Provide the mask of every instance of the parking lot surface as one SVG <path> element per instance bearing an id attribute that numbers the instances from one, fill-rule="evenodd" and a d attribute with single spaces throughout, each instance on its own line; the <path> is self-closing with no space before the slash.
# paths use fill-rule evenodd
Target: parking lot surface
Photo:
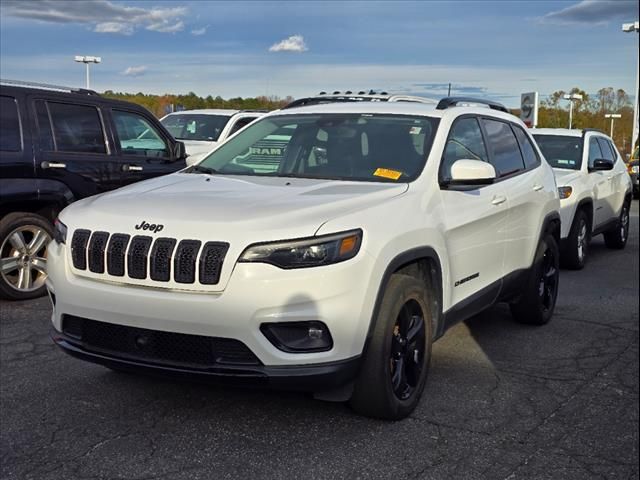
<path id="1" fill-rule="evenodd" d="M 546 327 L 530 327 L 512 323 L 506 306 L 500 306 L 453 328 L 435 345 L 430 376 L 421 403 L 410 418 L 394 423 L 358 417 L 342 404 L 320 402 L 301 394 L 232 389 L 121 374 L 65 356 L 49 340 L 49 299 L 15 303 L 0 303 L 0 478 L 5 479 L 228 479 L 242 478 L 419 479 L 638 479 L 638 251 L 638 201 L 633 201 L 631 238 L 625 251 L 609 251 L 600 236 L 593 241 L 591 257 L 584 272 L 562 271 L 560 294 L 555 316 Z"/>

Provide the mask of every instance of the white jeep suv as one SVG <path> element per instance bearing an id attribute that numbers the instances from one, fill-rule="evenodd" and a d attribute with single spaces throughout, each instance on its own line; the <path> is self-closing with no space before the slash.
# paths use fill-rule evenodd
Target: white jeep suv
<path id="1" fill-rule="evenodd" d="M 451 326 L 500 301 L 511 303 L 513 315 L 519 322 L 543 324 L 551 319 L 557 297 L 560 223 L 558 194 L 553 174 L 521 121 L 497 104 L 472 104 L 448 98 L 436 105 L 381 102 L 327 104 L 280 111 L 266 115 L 217 148 L 200 163 L 181 172 L 76 202 L 61 213 L 48 252 L 48 286 L 54 306 L 52 339 L 69 354 L 116 369 L 189 376 L 316 392 L 322 398 L 348 400 L 358 413 L 395 420 L 411 413 L 424 389 L 433 343 Z M 286 143 L 270 170 L 252 158 L 253 147 L 270 139 Z"/>
<path id="2" fill-rule="evenodd" d="M 225 109 L 198 109 L 171 113 L 163 117 L 160 121 L 174 137 L 184 143 L 188 156 L 186 161 L 187 165 L 194 165 L 219 144 L 256 119 L 264 115 L 263 111 Z"/>
<path id="3" fill-rule="evenodd" d="M 554 169 L 560 194 L 562 227 L 561 238 L 561 261 L 564 266 L 574 269 L 582 269 L 586 263 L 591 237 L 603 233 L 608 248 L 621 249 L 625 247 L 629 231 L 629 213 L 632 197 L 632 185 L 626 166 L 611 139 L 600 131 L 591 129 L 533 129 L 532 133 L 546 159 Z"/>

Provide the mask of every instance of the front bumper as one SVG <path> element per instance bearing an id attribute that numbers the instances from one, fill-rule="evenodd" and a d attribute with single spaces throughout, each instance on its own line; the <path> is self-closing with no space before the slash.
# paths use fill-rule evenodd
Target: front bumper
<path id="1" fill-rule="evenodd" d="M 375 301 L 376 288 L 369 288 L 375 259 L 364 251 L 351 260 L 328 266 L 304 269 L 282 270 L 270 265 L 242 263 L 237 264 L 224 291 L 215 293 L 204 293 L 120 284 L 77 276 L 71 271 L 67 247 L 53 242 L 48 247 L 48 273 L 47 286 L 54 300 L 52 323 L 55 331 L 62 332 L 62 316 L 69 315 L 106 323 L 169 332 L 239 340 L 248 347 L 266 368 L 327 364 L 346 361 L 359 356 L 363 350 Z M 263 323 L 296 322 L 301 321 L 321 321 L 327 326 L 333 339 L 333 348 L 327 351 L 308 353 L 288 353 L 276 348 L 259 329 Z"/>
<path id="2" fill-rule="evenodd" d="M 79 341 L 52 328 L 51 338 L 64 352 L 74 357 L 114 369 L 150 375 L 209 382 L 235 386 L 268 388 L 315 392 L 330 390 L 344 385 L 353 379 L 357 374 L 361 358 L 357 357 L 341 361 L 319 364 L 279 366 L 248 365 L 242 366 L 234 366 L 222 365 L 209 368 L 189 368 L 122 358 L 112 355 L 89 351 Z"/>

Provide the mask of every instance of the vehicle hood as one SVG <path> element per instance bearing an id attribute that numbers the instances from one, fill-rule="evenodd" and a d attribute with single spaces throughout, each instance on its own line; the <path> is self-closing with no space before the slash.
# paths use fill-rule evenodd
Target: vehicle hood
<path id="1" fill-rule="evenodd" d="M 557 185 L 560 187 L 569 185 L 576 180 L 581 177 L 582 173 L 578 170 L 558 169 L 554 168 L 553 170 L 555 175 Z"/>
<path id="2" fill-rule="evenodd" d="M 184 240 L 227 242 L 229 246 L 219 285 L 207 287 L 205 291 L 215 291 L 224 289 L 236 261 L 244 249 L 252 243 L 313 236 L 325 222 L 388 200 L 407 191 L 408 184 L 391 184 L 309 179 L 250 177 L 177 173 L 132 185 L 73 203 L 61 213 L 60 220 L 67 225 L 70 239 L 76 229 L 158 237 L 166 237 Z M 162 225 L 162 229 L 155 232 L 150 229 L 135 229 L 145 222 L 151 225 Z M 143 280 L 122 279 L 127 283 L 144 284 Z M 80 275 L 97 276 L 88 272 L 74 272 Z M 364 226 L 355 224 L 351 228 L 358 228 Z"/>

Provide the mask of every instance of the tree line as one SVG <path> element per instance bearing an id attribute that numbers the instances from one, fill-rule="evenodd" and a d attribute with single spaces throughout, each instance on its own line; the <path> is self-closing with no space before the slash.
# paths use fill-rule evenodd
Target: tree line
<path id="1" fill-rule="evenodd" d="M 569 116 L 569 102 L 562 97 L 566 94 L 578 93 L 583 96 L 583 100 L 574 102 L 573 115 L 573 128 L 598 128 L 609 135 L 610 129 L 610 119 L 605 118 L 605 113 L 621 114 L 621 118 L 615 119 L 613 139 L 623 155 L 632 152 L 630 143 L 633 113 L 633 107 L 630 96 L 622 89 L 615 89 L 611 87 L 602 88 L 591 95 L 576 86 L 567 92 L 562 90 L 555 91 L 540 103 L 538 124 L 538 128 L 568 128 Z M 166 94 L 162 95 L 145 94 L 140 92 L 135 94 L 115 92 L 108 90 L 102 94 L 106 97 L 129 101 L 144 106 L 159 118 L 171 111 L 181 109 L 187 110 L 207 108 L 224 109 L 269 110 L 278 109 L 293 101 L 293 97 L 261 96 L 244 98 L 240 97 L 224 99 L 220 96 L 211 96 L 201 97 L 192 92 L 185 95 Z M 512 113 L 519 115 L 520 111 L 515 108 Z"/>

